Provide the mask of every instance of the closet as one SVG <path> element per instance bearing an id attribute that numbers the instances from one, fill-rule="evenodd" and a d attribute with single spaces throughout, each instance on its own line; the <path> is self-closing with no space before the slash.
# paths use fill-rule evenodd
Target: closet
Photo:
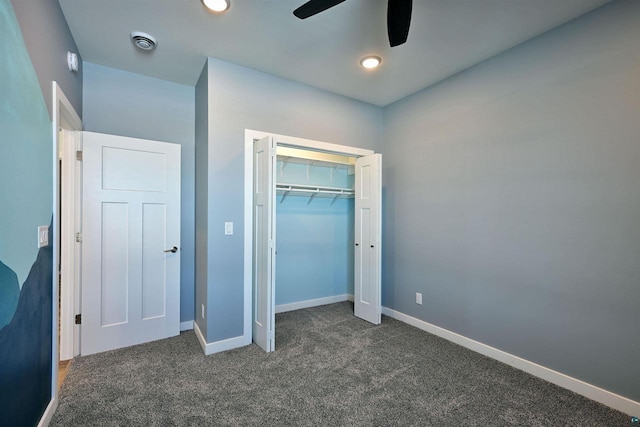
<path id="1" fill-rule="evenodd" d="M 354 314 L 374 324 L 380 324 L 380 293 L 381 155 L 365 150 L 323 143 L 323 151 L 303 145 L 287 143 L 285 138 L 269 136 L 254 142 L 253 183 L 254 192 L 253 227 L 253 340 L 266 351 L 275 350 L 275 313 L 354 298 Z"/>
<path id="2" fill-rule="evenodd" d="M 353 296 L 354 240 L 354 196 L 355 158 L 277 146 L 276 177 L 276 219 L 277 241 L 276 248 L 275 299 L 276 313 L 338 301 L 343 301 Z"/>

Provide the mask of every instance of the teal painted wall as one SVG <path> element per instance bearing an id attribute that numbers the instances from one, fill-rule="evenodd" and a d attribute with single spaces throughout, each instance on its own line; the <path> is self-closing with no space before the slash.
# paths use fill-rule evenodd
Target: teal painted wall
<path id="1" fill-rule="evenodd" d="M 8 0 L 0 0 L 0 65 L 0 302 L 0 399 L 0 426 L 24 426 L 37 425 L 51 398 L 52 346 L 52 279 L 53 275 L 52 246 L 37 249 L 37 226 L 51 225 L 53 198 L 53 157 L 51 123 L 35 70 L 28 53 L 14 12 Z"/>
<path id="2" fill-rule="evenodd" d="M 275 300 L 277 305 L 347 294 L 353 294 L 354 266 L 353 250 L 354 234 L 354 199 L 337 200 L 332 206 L 329 198 L 316 198 L 307 205 L 309 197 L 288 196 L 282 204 L 278 203 L 276 209 L 277 246 Z"/>
<path id="3" fill-rule="evenodd" d="M 0 54 L 3 59 L 0 63 L 0 153 L 0 260 L 17 274 L 18 283 L 22 286 L 37 255 L 37 227 L 51 222 L 53 200 L 52 191 L 52 146 L 51 123 L 37 78 L 10 3 L 4 0 L 0 4 Z"/>
<path id="4" fill-rule="evenodd" d="M 285 304 L 345 294 L 353 294 L 354 264 L 354 199 L 338 199 L 332 204 L 332 198 L 315 198 L 309 203 L 309 197 L 288 195 L 281 203 L 282 196 L 277 196 L 276 205 L 276 220 L 277 246 L 275 295 L 276 305 Z M 326 186 L 332 187 L 353 188 L 354 175 L 349 175 L 346 169 L 342 168 L 331 172 L 329 167 L 318 166 L 312 167 L 307 175 L 307 165 L 278 161 L 276 176 L 277 183 Z"/>

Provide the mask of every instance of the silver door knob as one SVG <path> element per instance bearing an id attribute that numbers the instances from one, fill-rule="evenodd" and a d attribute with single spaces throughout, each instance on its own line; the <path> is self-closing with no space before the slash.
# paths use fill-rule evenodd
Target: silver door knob
<path id="1" fill-rule="evenodd" d="M 178 250 L 179 249 L 175 246 L 174 246 L 170 249 L 164 250 L 165 253 L 176 253 Z"/>

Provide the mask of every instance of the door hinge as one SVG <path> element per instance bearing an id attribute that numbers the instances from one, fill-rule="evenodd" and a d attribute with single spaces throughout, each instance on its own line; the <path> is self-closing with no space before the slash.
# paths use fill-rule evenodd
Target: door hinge
<path id="1" fill-rule="evenodd" d="M 75 323 L 76 325 L 80 325 L 81 323 L 81 314 L 76 314 L 75 317 Z"/>
<path id="2" fill-rule="evenodd" d="M 78 161 L 82 161 L 83 159 L 83 151 L 79 151 L 81 150 L 77 151 L 76 152 L 76 158 Z"/>
<path id="3" fill-rule="evenodd" d="M 76 242 L 82 242 L 83 237 L 81 232 L 77 232 L 75 238 Z"/>

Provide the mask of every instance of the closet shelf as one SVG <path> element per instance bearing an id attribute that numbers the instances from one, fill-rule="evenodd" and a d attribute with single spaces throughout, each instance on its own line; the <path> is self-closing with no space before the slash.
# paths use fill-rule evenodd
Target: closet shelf
<path id="1" fill-rule="evenodd" d="M 288 195 L 304 196 L 309 197 L 308 204 L 316 197 L 333 198 L 331 204 L 333 204 L 337 198 L 353 198 L 355 193 L 353 189 L 347 188 L 302 185 L 276 184 L 276 188 L 277 194 L 282 196 L 280 203 L 282 203 Z"/>

